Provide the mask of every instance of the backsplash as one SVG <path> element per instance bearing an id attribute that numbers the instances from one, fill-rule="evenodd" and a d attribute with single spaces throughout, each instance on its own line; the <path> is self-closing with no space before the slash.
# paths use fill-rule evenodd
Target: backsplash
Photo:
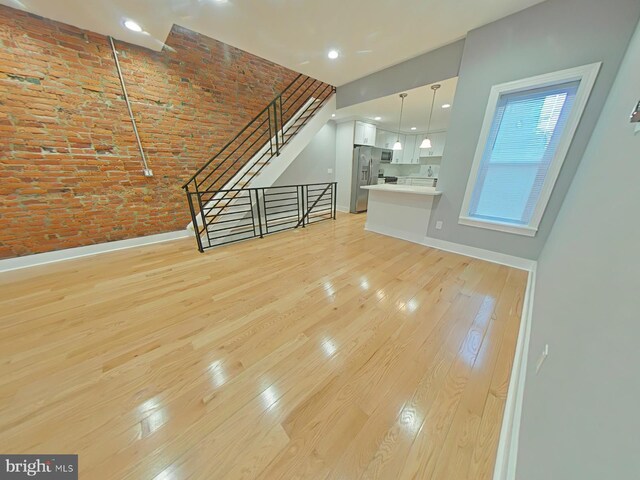
<path id="1" fill-rule="evenodd" d="M 428 177 L 429 169 L 431 167 L 432 177 L 437 178 L 438 176 L 440 165 L 431 163 L 422 165 L 416 164 L 382 164 L 379 169 L 384 172 L 384 176 L 406 177 L 413 176 Z"/>

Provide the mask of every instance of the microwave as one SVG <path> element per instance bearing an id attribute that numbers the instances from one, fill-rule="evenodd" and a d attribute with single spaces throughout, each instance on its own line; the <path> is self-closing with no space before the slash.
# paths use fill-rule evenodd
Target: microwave
<path id="1" fill-rule="evenodd" d="M 390 163 L 392 162 L 393 152 L 392 150 L 384 149 L 382 149 L 381 156 L 381 163 Z"/>

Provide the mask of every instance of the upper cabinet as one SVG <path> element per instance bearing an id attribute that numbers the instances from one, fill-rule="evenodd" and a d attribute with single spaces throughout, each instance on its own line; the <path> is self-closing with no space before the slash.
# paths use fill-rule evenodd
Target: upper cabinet
<path id="1" fill-rule="evenodd" d="M 429 134 L 433 146 L 429 149 L 421 149 L 420 146 L 424 138 L 424 134 L 412 135 L 407 135 L 403 134 L 399 136 L 399 139 L 402 145 L 402 150 L 394 151 L 392 163 L 405 164 L 420 164 L 420 158 L 437 157 L 441 157 L 443 153 L 446 137 L 446 133 Z M 388 143 L 389 147 L 380 144 L 376 145 L 383 148 L 391 148 L 398 137 L 398 134 L 391 134 L 392 141 Z"/>
<path id="2" fill-rule="evenodd" d="M 404 149 L 402 150 L 393 150 L 392 155 L 392 163 L 404 163 Z M 398 140 L 400 141 L 404 148 L 406 141 L 406 135 L 402 134 L 396 134 L 391 144 L 392 148 L 394 143 Z"/>
<path id="3" fill-rule="evenodd" d="M 393 145 L 397 138 L 397 134 L 392 132 L 387 131 L 378 129 L 376 133 L 376 144 L 375 146 L 380 148 L 387 149 L 392 149 Z"/>
<path id="4" fill-rule="evenodd" d="M 359 145 L 376 146 L 376 126 L 371 124 L 366 123 L 357 121 L 355 124 L 355 133 L 354 144 Z"/>
<path id="5" fill-rule="evenodd" d="M 432 148 L 428 149 L 420 149 L 420 157 L 441 157 L 443 154 L 445 144 L 446 136 L 446 131 L 441 133 L 434 133 L 429 135 L 432 144 Z"/>
<path id="6" fill-rule="evenodd" d="M 425 136 L 424 134 L 399 134 L 394 132 L 378 129 L 373 125 L 362 122 L 356 122 L 355 135 L 355 143 L 359 145 L 368 145 L 375 146 L 379 148 L 392 149 L 395 142 L 399 139 L 402 145 L 402 150 L 393 151 L 392 163 L 401 164 L 420 164 L 420 158 L 439 157 L 443 155 L 446 137 L 446 132 L 436 133 L 432 133 L 427 136 L 431 139 L 432 147 L 429 149 L 423 149 L 419 148 Z M 373 134 L 369 132 L 373 129 Z M 375 140 L 371 142 L 372 137 Z"/>
<path id="7" fill-rule="evenodd" d="M 416 135 L 406 135 L 405 140 L 402 145 L 403 149 L 402 151 L 403 155 L 402 163 L 419 163 L 418 151 L 415 144 L 419 144 L 416 139 L 418 139 Z"/>

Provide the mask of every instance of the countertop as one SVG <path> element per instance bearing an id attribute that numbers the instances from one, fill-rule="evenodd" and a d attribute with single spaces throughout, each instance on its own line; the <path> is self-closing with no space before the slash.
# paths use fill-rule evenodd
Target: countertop
<path id="1" fill-rule="evenodd" d="M 439 191 L 435 187 L 389 184 L 379 184 L 360 187 L 365 189 L 379 191 L 397 193 L 403 193 L 432 196 L 438 196 L 443 193 Z"/>

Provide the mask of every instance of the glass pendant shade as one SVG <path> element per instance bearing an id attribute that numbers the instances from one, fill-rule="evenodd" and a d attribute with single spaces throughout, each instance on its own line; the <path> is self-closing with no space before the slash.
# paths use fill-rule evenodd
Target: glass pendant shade
<path id="1" fill-rule="evenodd" d="M 400 141 L 399 140 L 395 142 L 392 149 L 395 151 L 399 151 L 402 150 L 402 145 Z"/>
<path id="2" fill-rule="evenodd" d="M 419 148 L 422 149 L 428 149 L 432 148 L 432 144 L 430 139 L 425 137 L 422 142 Z"/>

